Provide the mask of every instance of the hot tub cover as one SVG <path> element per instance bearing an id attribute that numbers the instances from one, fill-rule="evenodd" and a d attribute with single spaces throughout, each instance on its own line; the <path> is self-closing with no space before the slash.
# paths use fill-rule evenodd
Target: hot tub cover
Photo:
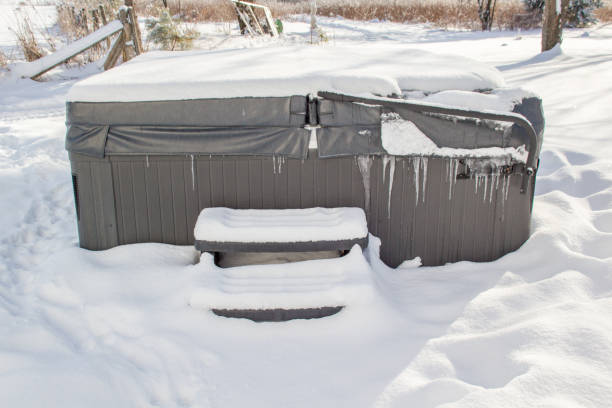
<path id="1" fill-rule="evenodd" d="M 500 73 L 495 69 L 463 57 L 438 55 L 394 45 L 376 46 L 361 45 L 357 47 L 275 47 L 219 51 L 155 52 L 144 54 L 121 66 L 78 82 L 69 92 L 67 106 L 67 131 L 66 146 L 69 151 L 93 156 L 143 154 L 280 155 L 297 158 L 306 158 L 312 128 L 317 128 L 318 154 L 322 157 L 364 154 L 386 154 L 381 141 L 381 114 L 391 111 L 412 122 L 438 146 L 467 148 L 528 146 L 533 160 L 539 150 L 543 123 L 540 100 L 532 94 L 519 90 L 503 91 L 504 82 Z M 504 119 L 503 115 L 474 116 L 474 112 L 500 111 L 515 111 Z M 434 112 L 415 109 L 416 105 L 452 108 Z M 527 125 L 516 125 L 518 116 L 528 118 Z M 414 99 L 417 93 L 420 100 L 411 103 L 401 98 Z M 329 95 L 351 95 L 346 98 Z"/>

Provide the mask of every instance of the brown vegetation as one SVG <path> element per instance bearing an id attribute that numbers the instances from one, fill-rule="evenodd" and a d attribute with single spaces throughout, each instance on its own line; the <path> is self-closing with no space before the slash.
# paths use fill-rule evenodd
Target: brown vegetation
<path id="1" fill-rule="evenodd" d="M 478 15 L 478 8 L 476 0 L 317 0 L 317 14 L 321 16 L 337 16 L 354 20 L 375 20 L 396 22 L 431 23 L 437 26 L 447 28 L 453 27 L 471 29 L 479 29 L 481 25 Z M 229 0 L 169 0 L 168 6 L 172 15 L 180 14 L 186 21 L 233 21 L 236 17 Z M 516 28 L 517 22 L 516 15 L 527 13 L 520 0 L 497 2 L 493 28 Z M 258 0 L 257 3 L 268 6 L 275 17 L 284 18 L 292 15 L 309 13 L 309 3 L 305 1 L 293 3 L 282 2 L 275 0 Z M 138 2 L 137 6 L 141 15 L 146 15 L 149 9 L 159 6 L 162 0 L 149 0 L 145 2 Z"/>
<path id="2" fill-rule="evenodd" d="M 603 7 L 599 8 L 600 9 L 595 10 L 594 14 L 599 21 L 605 23 L 612 22 L 612 2 L 606 2 Z"/>
<path id="3" fill-rule="evenodd" d="M 19 48 L 23 54 L 26 61 L 33 61 L 43 56 L 44 52 L 35 35 L 32 23 L 28 15 L 23 15 L 18 21 L 14 29 L 12 30 Z"/>
<path id="4" fill-rule="evenodd" d="M 5 53 L 1 50 L 0 51 L 0 68 L 4 68 L 7 66 L 8 62 L 8 58 Z"/>

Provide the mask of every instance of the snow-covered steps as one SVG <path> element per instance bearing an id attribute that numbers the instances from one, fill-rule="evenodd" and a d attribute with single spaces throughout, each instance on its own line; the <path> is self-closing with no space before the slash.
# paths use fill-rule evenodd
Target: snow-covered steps
<path id="1" fill-rule="evenodd" d="M 215 265 L 214 256 L 209 253 L 203 253 L 199 263 L 196 267 L 202 270 L 202 279 L 199 286 L 192 294 L 189 302 L 192 307 L 211 310 L 217 315 L 229 317 L 242 317 L 257 321 L 282 321 L 286 320 L 322 317 L 335 313 L 358 302 L 368 302 L 373 292 L 370 267 L 359 245 L 355 245 L 344 257 L 267 265 L 253 265 L 225 268 Z"/>
<path id="2" fill-rule="evenodd" d="M 264 209 L 232 209 L 221 207 L 203 209 L 199 216 L 194 231 L 196 249 L 205 252 L 288 252 L 348 250 L 357 244 L 363 248 L 367 247 L 368 231 L 366 218 L 362 209 L 353 207 L 333 208 L 285 209 L 280 210 Z"/>
<path id="3" fill-rule="evenodd" d="M 371 290 L 369 266 L 361 250 L 367 246 L 368 232 L 365 214 L 361 208 L 320 208 L 275 210 L 245 209 L 238 210 L 219 207 L 204 209 L 198 218 L 195 229 L 196 248 L 203 252 L 198 267 L 203 269 L 203 286 L 193 294 L 190 303 L 193 307 L 209 309 L 218 316 L 250 319 L 257 322 L 320 318 L 336 314 L 350 303 L 364 297 L 366 292 Z"/>

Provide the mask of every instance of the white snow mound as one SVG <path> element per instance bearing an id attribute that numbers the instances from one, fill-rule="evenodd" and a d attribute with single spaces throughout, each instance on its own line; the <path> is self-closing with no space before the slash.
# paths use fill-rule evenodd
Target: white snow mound
<path id="1" fill-rule="evenodd" d="M 435 54 L 392 44 L 360 44 L 347 46 L 302 46 L 179 52 L 152 52 L 144 54 L 116 68 L 81 81 L 73 86 L 66 99 L 85 102 L 181 100 L 205 98 L 264 97 L 303 95 L 320 91 L 334 91 L 343 93 L 387 96 L 401 94 L 403 90 L 419 90 L 427 92 L 436 92 L 444 90 L 460 90 L 467 91 L 504 87 L 502 74 L 494 68 L 465 57 Z"/>

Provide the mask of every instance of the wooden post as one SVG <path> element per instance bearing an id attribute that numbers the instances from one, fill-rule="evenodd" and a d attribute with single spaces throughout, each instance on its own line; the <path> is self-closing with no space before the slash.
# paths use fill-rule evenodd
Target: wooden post
<path id="1" fill-rule="evenodd" d="M 90 31 L 88 25 L 87 11 L 83 8 L 81 10 L 81 16 L 82 20 L 83 28 L 85 32 L 85 35 L 88 35 Z"/>
<path id="2" fill-rule="evenodd" d="M 246 7 L 250 14 L 252 19 L 252 22 L 254 22 L 255 26 L 254 28 L 258 30 L 261 35 L 265 34 L 265 33 L 259 22 L 254 10 L 253 9 L 252 7 L 248 6 Z"/>
<path id="3" fill-rule="evenodd" d="M 138 24 L 137 17 L 133 5 L 133 0 L 125 0 L 126 7 L 128 4 L 132 4 L 131 6 L 128 6 L 128 14 L 130 22 L 131 30 L 131 34 L 132 40 L 134 44 L 134 49 L 137 55 L 144 53 L 143 49 L 140 30 Z"/>
<path id="4" fill-rule="evenodd" d="M 105 10 L 102 4 L 101 3 L 98 7 L 100 17 L 103 25 L 105 25 L 108 23 L 107 20 L 105 12 Z M 107 49 L 110 49 L 111 47 L 111 43 L 110 38 L 107 37 L 106 40 Z"/>
<path id="5" fill-rule="evenodd" d="M 77 17 L 74 6 L 70 6 L 71 22 L 72 23 L 74 27 L 78 28 L 78 22 Z"/>
<path id="6" fill-rule="evenodd" d="M 97 8 L 93 8 L 95 9 L 90 10 L 92 21 L 92 26 L 93 30 L 91 31 L 97 31 L 100 27 L 100 20 L 98 14 Z M 101 44 L 97 44 L 94 48 L 97 52 L 102 52 L 103 48 Z"/>
<path id="7" fill-rule="evenodd" d="M 132 41 L 131 34 L 131 28 L 129 22 L 127 9 L 122 7 L 119 11 L 119 19 L 123 25 L 123 41 L 124 45 L 122 48 L 123 61 L 125 62 L 132 58 L 128 45 Z"/>
<path id="8" fill-rule="evenodd" d="M 92 11 L 91 9 L 92 22 L 94 31 L 100 28 L 100 20 L 98 16 L 98 12 L 97 9 L 93 9 Z"/>
<path id="9" fill-rule="evenodd" d="M 116 64 L 119 57 L 122 53 L 125 47 L 125 40 L 124 31 L 121 31 L 115 40 L 111 48 L 106 60 L 104 64 L 104 70 L 107 70 L 111 68 Z"/>

